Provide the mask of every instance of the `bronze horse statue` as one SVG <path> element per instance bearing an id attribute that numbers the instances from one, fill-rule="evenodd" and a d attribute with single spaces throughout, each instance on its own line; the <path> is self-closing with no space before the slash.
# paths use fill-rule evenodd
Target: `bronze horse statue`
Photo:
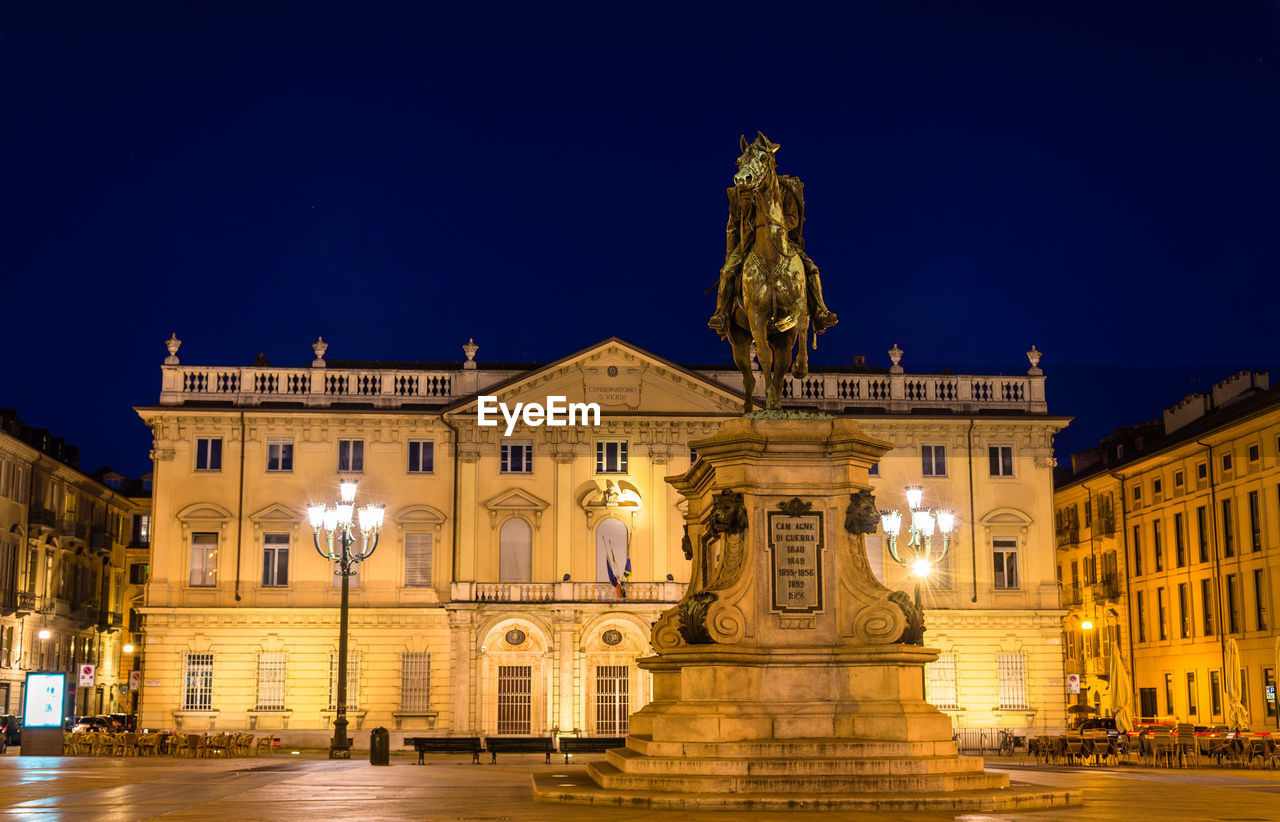
<path id="1" fill-rule="evenodd" d="M 740 302 L 735 305 L 727 331 L 735 362 L 743 375 L 746 399 L 743 412 L 752 411 L 755 382 L 751 360 L 751 343 L 766 383 L 765 410 L 779 410 L 786 371 L 790 368 L 795 379 L 803 379 L 808 374 L 808 354 L 805 345 L 810 325 L 809 304 L 805 271 L 799 248 L 791 241 L 774 155 L 779 147 L 760 134 L 752 144 L 741 138 L 733 191 L 740 201 L 743 229 L 739 242 L 749 246 L 742 264 Z"/>

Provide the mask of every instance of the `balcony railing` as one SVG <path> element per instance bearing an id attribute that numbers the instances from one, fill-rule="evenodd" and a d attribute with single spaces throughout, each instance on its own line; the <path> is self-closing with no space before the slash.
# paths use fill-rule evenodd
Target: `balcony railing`
<path id="1" fill-rule="evenodd" d="M 98 627 L 99 631 L 112 631 L 119 630 L 123 624 L 123 615 L 121 612 L 103 611 L 99 614 Z"/>
<path id="2" fill-rule="evenodd" d="M 36 505 L 32 505 L 29 509 L 29 520 L 32 526 L 43 526 L 51 528 L 56 527 L 57 519 L 56 512 L 51 509 Z"/>
<path id="3" fill-rule="evenodd" d="M 1112 601 L 1117 601 L 1120 597 L 1120 589 L 1118 578 L 1114 575 L 1107 574 L 1100 577 L 1098 581 L 1093 587 L 1094 596 L 1100 599 Z"/>
<path id="4" fill-rule="evenodd" d="M 1062 594 L 1062 604 L 1066 606 L 1073 606 L 1082 604 L 1083 600 L 1082 588 L 1075 586 L 1071 586 L 1063 589 Z"/>
<path id="5" fill-rule="evenodd" d="M 70 615 L 73 621 L 80 623 L 86 628 L 98 623 L 100 611 L 98 607 L 91 605 L 83 604 L 73 609 Z"/>
<path id="6" fill-rule="evenodd" d="M 441 405 L 524 372 L 509 370 L 388 369 L 236 367 L 166 365 L 162 367 L 161 405 L 173 405 L 194 401 L 222 401 L 249 407 L 267 402 L 291 401 L 310 406 L 327 406 L 334 403 L 363 402 L 380 407 Z M 801 381 L 787 375 L 783 391 L 783 404 L 833 411 L 873 408 L 898 413 L 935 410 L 966 414 L 985 412 L 1047 413 L 1043 375 L 977 375 L 823 372 L 819 368 Z M 700 374 L 733 390 L 743 391 L 741 372 L 728 368 L 700 370 Z M 757 392 L 763 397 L 763 380 L 757 380 Z"/>
<path id="7" fill-rule="evenodd" d="M 1076 526 L 1059 530 L 1056 534 L 1057 542 L 1058 546 L 1063 547 L 1075 545 L 1079 543 L 1079 530 Z"/>
<path id="8" fill-rule="evenodd" d="M 111 541 L 105 527 L 101 526 L 92 526 L 89 531 L 89 544 L 90 548 L 98 550 L 109 550 L 111 547 Z"/>
<path id="9" fill-rule="evenodd" d="M 674 603 L 683 595 L 685 583 L 669 582 L 632 582 L 624 585 L 624 596 L 620 599 L 614 586 L 608 583 L 561 582 L 557 583 L 499 583 L 459 582 L 452 584 L 451 595 L 453 601 L 467 602 L 516 603 L 578 602 L 583 603 L 651 602 Z"/>
<path id="10" fill-rule="evenodd" d="M 64 517 L 59 525 L 59 531 L 62 536 L 67 537 L 74 537 L 82 540 L 86 540 L 88 536 L 88 523 L 68 517 Z"/>
<path id="11" fill-rule="evenodd" d="M 37 611 L 38 599 L 35 594 L 9 589 L 0 589 L 0 615 L 14 615 L 20 617 Z"/>

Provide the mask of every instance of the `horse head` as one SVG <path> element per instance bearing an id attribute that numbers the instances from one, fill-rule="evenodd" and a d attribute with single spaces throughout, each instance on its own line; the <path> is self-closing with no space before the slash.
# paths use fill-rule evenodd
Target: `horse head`
<path id="1" fill-rule="evenodd" d="M 740 146 L 742 153 L 737 162 L 738 170 L 733 179 L 736 187 L 744 193 L 758 191 L 774 174 L 776 167 L 775 154 L 781 146 L 771 142 L 762 132 L 758 132 L 756 140 L 748 144 L 744 136 L 740 136 Z"/>

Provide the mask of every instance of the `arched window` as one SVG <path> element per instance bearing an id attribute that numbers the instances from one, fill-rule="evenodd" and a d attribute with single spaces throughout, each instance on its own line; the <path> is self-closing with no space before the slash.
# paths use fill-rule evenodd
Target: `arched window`
<path id="1" fill-rule="evenodd" d="M 531 555 L 532 529 L 526 521 L 518 517 L 514 517 L 505 521 L 500 530 L 500 559 L 499 582 L 531 582 Z"/>
<path id="2" fill-rule="evenodd" d="M 596 531 L 597 582 L 610 582 L 609 568 L 611 564 L 615 578 L 621 579 L 630 562 L 628 547 L 628 531 L 623 522 L 618 519 L 610 517 L 601 521 Z"/>

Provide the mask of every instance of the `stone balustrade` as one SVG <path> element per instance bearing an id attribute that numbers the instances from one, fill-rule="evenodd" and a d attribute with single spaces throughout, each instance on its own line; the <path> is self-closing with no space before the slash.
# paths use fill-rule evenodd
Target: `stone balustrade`
<path id="1" fill-rule="evenodd" d="M 164 365 L 160 405 L 180 405 L 187 402 L 221 401 L 237 406 L 255 406 L 267 402 L 291 401 L 314 407 L 364 402 L 383 408 L 442 405 L 499 382 L 520 372 L 401 368 L 385 369 L 238 367 L 212 367 Z M 897 413 L 934 409 L 960 413 L 990 412 L 1047 413 L 1043 374 L 983 376 L 977 375 L 824 372 L 820 367 L 803 380 L 786 377 L 783 404 L 837 412 L 871 407 Z M 739 392 L 743 387 L 741 373 L 732 369 L 700 370 L 701 375 Z M 762 397 L 763 381 L 757 381 L 756 391 Z"/>
<path id="2" fill-rule="evenodd" d="M 554 602 L 605 603 L 613 604 L 620 601 L 614 586 L 608 583 L 590 582 L 516 583 L 456 582 L 451 585 L 451 600 L 458 602 L 512 603 L 550 603 Z M 675 603 L 682 597 L 685 585 L 677 582 L 629 582 L 624 586 L 625 602 L 643 602 Z"/>

